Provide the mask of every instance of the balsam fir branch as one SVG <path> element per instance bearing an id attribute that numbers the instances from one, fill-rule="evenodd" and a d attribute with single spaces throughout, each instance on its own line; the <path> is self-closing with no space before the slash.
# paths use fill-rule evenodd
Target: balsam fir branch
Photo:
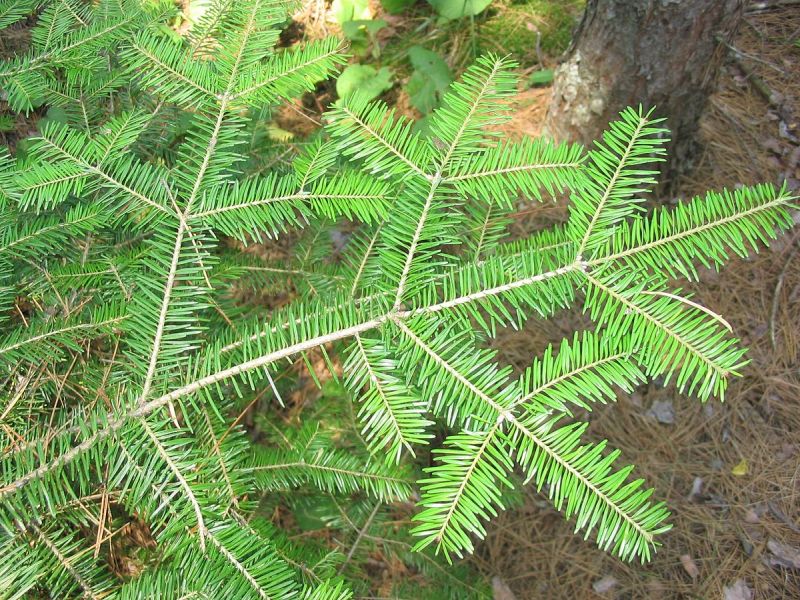
<path id="1" fill-rule="evenodd" d="M 669 513 L 605 441 L 590 442 L 573 414 L 659 375 L 700 398 L 721 397 L 746 360 L 726 321 L 670 285 L 673 277 L 697 278 L 697 265 L 720 267 L 731 253 L 746 257 L 792 226 L 793 197 L 784 189 L 761 185 L 716 193 L 648 213 L 640 196 L 655 183 L 647 165 L 662 158 L 666 131 L 649 112 L 628 108 L 593 149 L 536 140 L 509 143 L 490 132 L 507 118 L 502 102 L 517 90 L 513 62 L 491 56 L 478 58 L 430 115 L 430 135 L 415 134 L 411 122 L 381 104 L 353 96 L 339 101 L 326 116 L 325 130 L 284 169 L 247 171 L 249 144 L 257 119 L 277 103 L 311 90 L 346 61 L 337 40 L 322 40 L 291 50 L 274 48 L 290 5 L 278 1 L 214 2 L 184 37 L 167 28 L 172 7 L 154 2 L 0 2 L 0 26 L 37 12 L 30 51 L 0 66 L 0 84 L 16 111 L 47 105 L 64 109 L 13 157 L 0 153 L 0 368 L 4 373 L 0 414 L 0 548 L 0 598 L 33 595 L 104 597 L 347 598 L 365 582 L 353 573 L 363 549 L 377 544 L 425 572 L 472 550 L 523 474 L 598 545 L 625 560 L 650 560 Z M 501 327 L 518 326 L 531 315 L 546 317 L 579 301 L 597 326 L 545 350 L 518 379 L 485 344 Z M 292 542 L 264 517 L 289 509 L 299 519 L 310 494 L 330 509 L 325 522 L 352 535 L 347 548 Z M 538 200 L 562 193 L 571 197 L 568 223 L 508 243 L 501 240 L 519 196 Z M 293 415 L 281 408 L 291 386 L 286 362 L 305 364 L 317 379 L 317 360 L 343 372 L 344 389 Z M 139 576 L 126 578 L 113 570 L 107 548 L 116 531 L 141 523 L 153 537 Z M 300 231 L 293 257 L 271 262 L 231 252 L 229 239 L 244 245 Z M 421 494 L 414 524 L 399 532 L 386 530 L 390 509 L 412 498 L 416 478 Z M 288 303 L 268 310 L 236 294 L 265 286 L 295 295 Z M 359 224 L 333 258 L 329 234 L 342 219 Z M 439 433 L 445 437 L 432 466 L 421 470 L 414 456 Z M 480 583 L 449 576 L 441 585 L 466 598 L 481 594 Z M 255 405 L 260 406 L 253 443 L 242 420 Z"/>

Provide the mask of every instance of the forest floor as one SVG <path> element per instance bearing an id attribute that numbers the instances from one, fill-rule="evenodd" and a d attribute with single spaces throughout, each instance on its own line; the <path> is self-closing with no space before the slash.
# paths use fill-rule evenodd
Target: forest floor
<path id="1" fill-rule="evenodd" d="M 800 331 L 800 233 L 794 232 L 754 258 L 733 261 L 720 273 L 705 271 L 700 284 L 690 286 L 698 301 L 726 319 L 748 348 L 750 363 L 730 387 L 724 404 L 713 400 L 705 404 L 680 395 L 675 388 L 650 385 L 592 413 L 590 434 L 594 440 L 609 439 L 671 508 L 673 527 L 650 565 L 624 564 L 573 534 L 571 526 L 536 490 L 528 490 L 523 506 L 503 513 L 491 526 L 486 540 L 478 549 L 473 562 L 495 581 L 495 600 L 516 599 L 653 598 L 691 598 L 737 600 L 800 598 Z M 718 88 L 702 125 L 704 151 L 695 171 L 680 186 L 682 196 L 748 183 L 785 181 L 796 190 L 800 176 L 800 48 L 791 45 L 800 32 L 800 11 L 796 5 L 750 12 L 731 46 Z M 496 344 L 503 357 L 522 370 L 533 353 L 572 332 L 582 316 L 570 313 L 548 322 L 530 322 L 524 331 L 503 336 Z M 539 132 L 550 95 L 547 89 L 532 89 L 522 93 L 508 135 L 521 136 Z M 550 205 L 521 211 L 515 227 L 522 233 L 563 217 L 563 211 Z"/>

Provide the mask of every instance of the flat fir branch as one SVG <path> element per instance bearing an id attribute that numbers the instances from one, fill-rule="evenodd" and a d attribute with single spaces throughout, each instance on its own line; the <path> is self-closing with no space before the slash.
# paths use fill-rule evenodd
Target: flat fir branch
<path id="1" fill-rule="evenodd" d="M 668 284 L 671 277 L 697 278 L 697 265 L 721 267 L 731 254 L 746 257 L 792 226 L 795 199 L 786 189 L 762 185 L 715 193 L 646 214 L 641 196 L 651 188 L 654 175 L 643 166 L 662 159 L 667 132 L 651 112 L 627 108 L 593 149 L 534 140 L 503 142 L 491 130 L 508 117 L 500 107 L 517 90 L 512 61 L 482 56 L 445 95 L 425 137 L 383 104 L 352 97 L 339 101 L 326 116 L 325 137 L 310 143 L 285 171 L 247 173 L 246 145 L 254 126 L 247 113 L 305 93 L 344 62 L 338 40 L 321 40 L 294 50 L 275 50 L 279 23 L 290 7 L 281 1 L 213 2 L 188 35 L 176 42 L 160 29 L 171 8 L 62 0 L 42 3 L 30 52 L 0 67 L 0 81 L 14 109 L 28 111 L 44 102 L 65 107 L 65 123 L 49 123 L 31 143 L 25 161 L 0 154 L 0 319 L 8 330 L 0 338 L 0 366 L 3 370 L 0 547 L 20 565 L 16 573 L 0 567 L 0 579 L 18 594 L 46 585 L 64 595 L 137 597 L 175 594 L 238 598 L 346 598 L 351 594 L 341 576 L 350 573 L 364 546 L 385 539 L 373 532 L 387 518 L 383 506 L 411 498 L 415 451 L 434 440 L 434 422 L 445 423 L 445 440 L 419 484 L 421 499 L 411 541 L 394 541 L 397 549 L 422 551 L 419 565 L 438 565 L 427 546 L 451 559 L 471 551 L 522 472 L 600 546 L 625 560 L 650 560 L 669 511 L 603 443 L 583 442 L 586 426 L 572 416 L 658 375 L 700 398 L 719 397 L 746 361 L 726 321 Z M 347 342 L 342 373 L 348 397 L 318 400 L 329 412 L 355 398 L 347 436 L 306 425 L 285 428 L 269 422 L 275 445 L 253 446 L 240 419 L 266 393 L 280 402 L 284 362 L 305 363 L 316 379 L 312 356 L 320 356 L 337 375 L 331 355 Z M 311 568 L 275 531 L 257 524 L 255 498 L 295 502 L 312 489 L 335 499 L 357 499 L 340 516 L 355 535 L 350 548 Z M 574 305 L 580 298 L 597 328 L 545 350 L 518 379 L 485 345 L 500 329 Z M 111 496 L 116 505 L 149 523 L 164 561 L 124 585 L 107 570 L 100 548 Z M 539 199 L 567 192 L 571 197 L 569 222 L 513 242 L 502 241 L 518 197 Z M 221 249 L 226 236 L 244 245 L 304 228 L 309 232 L 284 262 L 263 264 Z M 227 290 L 249 281 L 295 290 L 298 297 L 278 309 L 247 312 Z M 342 218 L 361 223 L 332 260 L 328 239 Z M 10 25 L 35 7 L 0 3 L 0 26 Z M 80 534 L 78 505 L 97 522 L 97 541 Z M 100 48 L 119 62 L 96 60 Z"/>

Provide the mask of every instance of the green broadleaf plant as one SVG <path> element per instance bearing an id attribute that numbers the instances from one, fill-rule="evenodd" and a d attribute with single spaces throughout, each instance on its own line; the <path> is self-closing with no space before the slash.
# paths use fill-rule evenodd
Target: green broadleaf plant
<path id="1" fill-rule="evenodd" d="M 639 197 L 655 183 L 648 165 L 662 159 L 667 132 L 649 112 L 628 108 L 591 149 L 539 140 L 510 142 L 491 132 L 507 118 L 504 101 L 518 89 L 512 62 L 483 56 L 450 88 L 430 116 L 429 137 L 413 134 L 411 122 L 356 93 L 339 100 L 327 115 L 325 131 L 284 168 L 279 161 L 249 172 L 252 137 L 249 116 L 309 90 L 346 62 L 336 40 L 324 40 L 293 49 L 274 49 L 289 5 L 258 0 L 213 3 L 184 38 L 165 32 L 172 3 L 61 0 L 0 4 L 0 25 L 39 10 L 30 51 L 0 66 L 0 83 L 15 110 L 29 111 L 43 103 L 61 109 L 17 159 L 0 152 L 0 367 L 4 374 L 0 406 L 0 598 L 45 592 L 54 597 L 348 598 L 364 578 L 351 575 L 366 543 L 408 554 L 418 569 L 437 569 L 437 584 L 474 598 L 481 591 L 439 566 L 429 549 L 451 559 L 470 551 L 521 476 L 547 494 L 584 535 L 624 560 L 650 560 L 669 511 L 606 443 L 589 441 L 574 412 L 614 398 L 657 376 L 702 399 L 723 396 L 728 381 L 745 364 L 744 353 L 721 319 L 669 284 L 674 277 L 697 279 L 697 265 L 720 268 L 732 254 L 745 257 L 791 226 L 794 198 L 784 189 L 761 185 L 707 195 L 648 213 Z M 528 316 L 546 317 L 579 301 L 597 326 L 545 350 L 519 378 L 486 345 L 502 326 L 518 327 Z M 291 427 L 281 420 L 287 362 L 333 364 L 338 353 L 348 395 L 326 400 L 316 417 Z M 314 492 L 341 511 L 331 522 L 353 534 L 350 549 L 310 548 L 289 540 L 265 518 L 267 506 L 298 506 Z M 502 240 L 519 197 L 540 200 L 564 193 L 571 197 L 568 223 L 512 242 Z M 374 528 L 393 519 L 385 507 L 413 496 L 417 453 L 436 436 L 446 436 L 421 480 L 414 544 Z M 108 545 L 119 527 L 144 523 L 156 542 L 138 576 L 126 578 L 110 567 Z M 230 248 L 303 230 L 288 260 L 266 261 Z M 294 297 L 280 306 L 252 303 L 239 292 L 256 288 Z M 247 436 L 243 417 L 254 404 L 262 443 Z M 355 430 L 332 425 L 355 419 Z M 336 222 L 357 222 L 343 234 Z"/>
<path id="2" fill-rule="evenodd" d="M 416 3 L 416 0 L 381 0 L 381 7 L 387 12 L 392 15 L 399 14 L 411 7 Z"/>
<path id="3" fill-rule="evenodd" d="M 447 90 L 453 79 L 450 69 L 445 61 L 437 54 L 420 46 L 412 46 L 408 51 L 408 57 L 413 70 L 406 87 L 412 105 L 424 115 L 426 115 L 439 105 L 441 98 Z"/>
<path id="4" fill-rule="evenodd" d="M 438 14 L 447 19 L 459 19 L 465 17 L 471 17 L 479 14 L 485 10 L 491 4 L 491 0 L 428 0 L 429 4 L 435 9 Z"/>
<path id="5" fill-rule="evenodd" d="M 372 14 L 368 0 L 334 0 L 331 4 L 331 9 L 337 22 L 341 25 L 347 22 L 368 20 L 372 18 Z"/>
<path id="6" fill-rule="evenodd" d="M 350 50 L 354 55 L 363 57 L 370 53 L 372 59 L 377 60 L 380 58 L 380 44 L 377 38 L 377 34 L 389 24 L 386 21 L 381 19 L 372 20 L 372 19 L 365 20 L 347 21 L 342 24 L 342 33 L 347 38 L 350 43 Z"/>
<path id="7" fill-rule="evenodd" d="M 394 85 L 392 70 L 388 67 L 382 67 L 378 69 L 370 65 L 353 64 L 345 67 L 335 83 L 338 97 L 345 98 L 358 93 L 363 99 L 374 100 Z"/>

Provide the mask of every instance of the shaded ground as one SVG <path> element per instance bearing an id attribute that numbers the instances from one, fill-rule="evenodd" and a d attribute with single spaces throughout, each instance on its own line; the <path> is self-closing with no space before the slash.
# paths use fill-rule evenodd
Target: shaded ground
<path id="1" fill-rule="evenodd" d="M 571 527 L 536 491 L 528 490 L 524 507 L 504 513 L 493 523 L 473 562 L 483 571 L 502 580 L 518 598 L 700 598 L 734 600 L 800 598 L 800 363 L 797 356 L 800 333 L 800 238 L 796 232 L 753 259 L 733 261 L 720 275 L 707 271 L 700 285 L 692 286 L 698 301 L 725 317 L 749 349 L 750 364 L 730 388 L 725 404 L 681 397 L 674 389 L 651 385 L 612 406 L 602 407 L 592 415 L 591 434 L 595 440 L 607 438 L 668 503 L 673 513 L 673 530 L 662 537 L 664 546 L 649 566 L 623 564 L 573 534 Z M 792 45 L 800 33 L 800 7 L 787 6 L 749 14 L 736 40 L 717 93 L 701 128 L 706 148 L 699 169 L 681 185 L 685 196 L 712 188 L 762 181 L 786 181 L 796 189 L 799 177 L 797 116 L 800 112 L 800 49 Z M 553 321 L 531 323 L 523 333 L 508 336 L 497 343 L 505 358 L 524 369 L 533 351 L 572 332 L 580 321 L 580 315 L 564 315 Z M 519 100 L 525 112 L 515 121 L 525 134 L 535 131 L 544 111 L 536 100 L 547 101 L 549 95 L 529 90 Z M 548 207 L 521 212 L 516 226 L 527 231 L 561 215 L 559 210 Z"/>

